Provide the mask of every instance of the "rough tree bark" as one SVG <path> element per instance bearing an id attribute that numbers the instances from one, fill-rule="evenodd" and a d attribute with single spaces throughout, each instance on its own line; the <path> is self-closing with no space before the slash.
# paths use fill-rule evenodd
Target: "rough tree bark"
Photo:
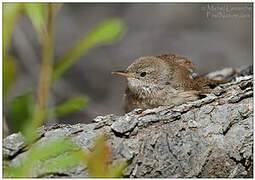
<path id="1" fill-rule="evenodd" d="M 36 143 L 42 143 L 54 136 L 70 136 L 74 142 L 84 149 L 88 149 L 92 147 L 94 138 L 99 135 L 106 134 L 109 138 L 108 143 L 112 144 L 114 159 L 127 159 L 132 163 L 124 170 L 124 177 L 224 177 L 253 177 L 253 85 L 252 66 L 243 68 L 235 70 L 231 68 L 209 74 L 210 77 L 233 78 L 230 82 L 219 86 L 214 89 L 213 93 L 208 94 L 206 98 L 174 107 L 161 107 L 143 112 L 136 110 L 122 116 L 110 115 L 97 117 L 92 124 L 63 125 L 59 124 L 54 126 L 40 128 L 40 137 Z M 29 150 L 24 143 L 23 138 L 20 133 L 13 134 L 4 139 L 3 144 L 3 154 L 6 166 L 16 166 L 26 155 Z M 43 162 L 38 162 L 38 166 L 33 171 L 33 177 L 86 177 L 88 174 L 85 167 L 79 166 L 67 170 L 57 169 L 46 173 L 43 169 Z"/>

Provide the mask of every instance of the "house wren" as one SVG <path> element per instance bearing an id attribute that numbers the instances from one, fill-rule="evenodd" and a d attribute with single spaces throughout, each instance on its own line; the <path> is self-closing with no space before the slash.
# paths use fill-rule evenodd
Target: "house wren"
<path id="1" fill-rule="evenodd" d="M 136 108 L 147 109 L 165 105 L 169 106 L 174 105 L 179 105 L 189 101 L 193 101 L 205 96 L 206 93 L 210 93 L 213 88 L 220 84 L 226 81 L 215 80 L 203 77 L 199 77 L 197 70 L 195 68 L 193 63 L 187 59 L 183 57 L 176 56 L 173 54 L 167 54 L 154 57 L 142 57 L 137 59 L 128 67 L 126 71 L 118 71 L 111 73 L 123 76 L 127 78 L 127 87 L 123 99 L 123 106 L 125 111 L 128 112 Z"/>

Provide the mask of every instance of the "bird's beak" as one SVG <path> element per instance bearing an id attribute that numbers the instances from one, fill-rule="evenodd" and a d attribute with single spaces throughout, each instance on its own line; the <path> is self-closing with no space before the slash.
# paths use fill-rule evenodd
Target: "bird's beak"
<path id="1" fill-rule="evenodd" d="M 111 73 L 114 75 L 116 74 L 119 75 L 126 77 L 136 78 L 134 75 L 130 74 L 125 71 L 116 71 Z"/>

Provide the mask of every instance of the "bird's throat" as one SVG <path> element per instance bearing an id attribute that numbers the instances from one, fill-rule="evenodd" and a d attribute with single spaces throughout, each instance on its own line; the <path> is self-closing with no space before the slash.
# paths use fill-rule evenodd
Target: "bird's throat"
<path id="1" fill-rule="evenodd" d="M 145 99 L 151 98 L 155 97 L 159 90 L 160 89 L 156 86 L 142 85 L 140 86 L 135 86 L 137 87 L 132 86 L 128 86 L 129 90 L 133 93 L 132 94 L 138 98 Z"/>

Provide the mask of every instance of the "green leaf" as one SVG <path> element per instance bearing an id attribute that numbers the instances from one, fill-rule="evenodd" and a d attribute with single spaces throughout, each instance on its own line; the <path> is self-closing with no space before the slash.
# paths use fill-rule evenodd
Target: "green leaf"
<path id="1" fill-rule="evenodd" d="M 63 170 L 73 166 L 76 165 L 81 162 L 81 158 L 77 152 L 78 148 L 71 140 L 71 139 L 64 137 L 59 137 L 57 138 L 51 139 L 44 143 L 33 145 L 28 152 L 27 156 L 26 156 L 24 161 L 21 163 L 19 167 L 11 168 L 7 168 L 6 173 L 5 173 L 7 177 L 31 177 L 31 172 L 34 167 L 35 162 L 36 163 L 43 163 L 43 171 L 50 172 L 59 169 Z"/>
<path id="2" fill-rule="evenodd" d="M 3 3 L 3 49 L 4 47 L 3 52 L 4 54 L 8 51 L 9 45 L 11 39 L 15 24 L 16 24 L 18 18 L 21 13 L 22 3 Z"/>
<path id="3" fill-rule="evenodd" d="M 53 109 L 54 114 L 58 116 L 62 116 L 75 112 L 82 111 L 86 105 L 87 105 L 89 100 L 88 97 L 75 97 L 70 99 L 69 99 L 62 104 L 56 106 L 54 110 Z"/>
<path id="4" fill-rule="evenodd" d="M 57 159 L 55 159 L 51 161 L 46 161 L 48 162 L 44 164 L 44 170 L 49 172 L 56 171 L 60 169 L 67 169 L 79 164 L 78 163 L 82 162 L 81 161 L 80 157 L 75 154 L 76 153 L 70 152 L 66 152 L 68 153 L 64 153 L 58 156 Z"/>
<path id="5" fill-rule="evenodd" d="M 45 27 L 46 23 L 47 7 L 47 3 L 24 3 L 25 11 L 30 19 L 33 25 L 38 32 L 39 34 L 43 32 L 43 30 Z"/>
<path id="6" fill-rule="evenodd" d="M 120 36 L 123 32 L 125 28 L 124 24 L 123 23 L 120 19 L 111 19 L 107 20 L 101 24 L 93 30 L 92 30 L 90 34 L 85 38 L 87 42 L 85 43 L 92 47 L 93 46 L 100 44 L 107 43 L 109 43 L 115 40 L 120 37 Z"/>
<path id="7" fill-rule="evenodd" d="M 32 115 L 34 107 L 35 102 L 34 97 L 32 93 L 29 92 L 17 97 L 13 100 L 11 102 L 9 106 L 8 115 L 7 117 L 12 125 L 12 126 L 16 132 L 20 131 L 22 133 L 26 140 L 31 141 L 31 137 L 32 139 L 34 136 L 35 127 L 33 127 L 32 120 Z"/>
<path id="8" fill-rule="evenodd" d="M 125 29 L 125 27 L 122 21 L 118 19 L 109 19 L 104 22 L 91 31 L 87 36 L 85 36 L 70 49 L 60 60 L 58 60 L 56 65 L 54 69 L 53 80 L 57 81 L 63 74 L 65 72 L 78 60 L 78 58 L 88 52 L 93 47 L 112 42 L 118 39 L 123 33 Z"/>
<path id="9" fill-rule="evenodd" d="M 47 160 L 51 158 L 53 158 L 65 152 L 69 152 L 70 151 L 75 150 L 76 147 L 74 143 L 68 138 L 59 137 L 59 138 L 49 140 L 44 144 L 34 146 L 30 151 L 30 153 L 28 158 L 26 161 L 27 164 L 30 164 L 37 160 Z"/>
<path id="10" fill-rule="evenodd" d="M 24 177 L 23 174 L 22 168 L 20 167 L 12 167 L 14 168 L 9 168 L 3 169 L 4 178 L 10 178 L 14 177 L 16 178 L 20 178 Z"/>
<path id="11" fill-rule="evenodd" d="M 5 58 L 4 56 L 3 65 L 3 94 L 4 98 L 7 92 L 13 84 L 17 77 L 17 67 L 16 60 L 12 57 L 8 56 Z"/>
<path id="12" fill-rule="evenodd" d="M 111 148 L 107 145 L 105 136 L 101 136 L 96 139 L 94 148 L 93 148 L 92 152 L 85 152 L 80 149 L 77 145 L 73 143 L 71 139 L 67 137 L 55 137 L 43 143 L 37 144 L 32 145 L 25 158 L 19 166 L 14 168 L 10 168 L 4 169 L 4 177 L 32 177 L 31 172 L 35 171 L 39 162 L 41 168 L 40 171 L 44 174 L 62 171 L 76 166 L 82 162 L 87 167 L 89 172 L 92 177 L 110 177 L 112 178 L 117 177 L 121 177 L 123 170 L 128 166 L 127 162 L 122 160 L 118 160 L 112 165 L 112 152 Z"/>

